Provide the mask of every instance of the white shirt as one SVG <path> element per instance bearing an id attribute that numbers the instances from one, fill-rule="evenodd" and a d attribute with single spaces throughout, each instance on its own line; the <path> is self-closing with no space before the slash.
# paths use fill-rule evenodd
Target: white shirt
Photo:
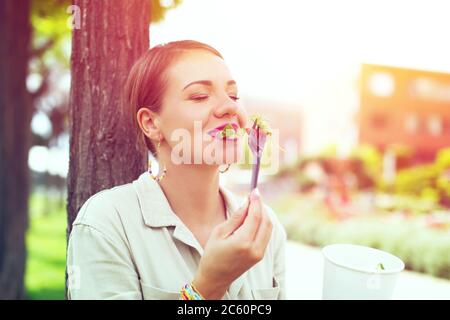
<path id="1" fill-rule="evenodd" d="M 68 299 L 179 299 L 181 286 L 191 282 L 196 272 L 203 250 L 193 234 L 172 210 L 166 197 L 158 183 L 152 179 L 146 171 L 136 180 L 130 183 L 102 191 L 89 198 L 80 210 L 70 235 L 67 255 L 68 279 Z M 230 286 L 223 299 L 285 299 L 285 253 L 286 233 L 271 208 L 265 205 L 274 226 L 264 258 L 234 281 Z M 236 196 L 220 185 L 220 191 L 225 201 L 227 209 L 227 217 L 244 203 L 245 199 Z"/>

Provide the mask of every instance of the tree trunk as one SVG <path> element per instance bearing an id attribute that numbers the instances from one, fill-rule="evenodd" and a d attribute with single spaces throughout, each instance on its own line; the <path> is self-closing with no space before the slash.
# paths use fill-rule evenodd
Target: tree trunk
<path id="1" fill-rule="evenodd" d="M 70 233 L 72 224 L 81 206 L 92 195 L 103 189 L 130 182 L 135 179 L 146 169 L 147 150 L 135 148 L 137 137 L 131 123 L 131 110 L 122 100 L 122 89 L 130 69 L 135 60 L 149 49 L 150 0 L 119 1 L 101 0 L 77 0 L 73 3 L 80 8 L 81 25 L 79 29 L 73 29 L 71 68 L 72 80 L 69 105 L 70 149 L 70 157 L 68 181 L 68 236 Z"/>
<path id="2" fill-rule="evenodd" d="M 0 299 L 24 299 L 25 243 L 25 234 L 28 222 L 28 206 L 29 184 L 28 155 L 30 140 L 31 100 L 26 88 L 26 79 L 28 67 L 29 49 L 31 30 L 29 23 L 30 15 L 30 5 L 28 0 L 18 0 L 14 1 L 0 1 L 0 33 L 2 37 L 0 47 Z"/>

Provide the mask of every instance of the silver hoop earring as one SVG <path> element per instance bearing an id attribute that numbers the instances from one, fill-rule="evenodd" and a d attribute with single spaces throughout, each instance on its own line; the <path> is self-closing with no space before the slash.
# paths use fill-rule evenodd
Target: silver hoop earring
<path id="1" fill-rule="evenodd" d="M 232 164 L 228 164 L 226 168 L 224 170 L 220 170 L 220 169 L 219 167 L 219 172 L 222 173 L 223 173 L 227 172 L 231 165 Z"/>
<path id="2" fill-rule="evenodd" d="M 158 182 L 159 182 L 165 177 L 167 170 L 167 169 L 164 163 L 163 166 L 159 163 L 159 170 L 158 175 L 155 176 L 152 172 L 151 166 L 151 162 L 149 159 L 148 167 L 148 171 L 152 179 Z M 159 140 L 157 146 L 157 154 L 159 154 L 160 144 L 161 146 L 161 140 Z M 162 172 L 161 173 L 161 168 L 162 168 Z"/>

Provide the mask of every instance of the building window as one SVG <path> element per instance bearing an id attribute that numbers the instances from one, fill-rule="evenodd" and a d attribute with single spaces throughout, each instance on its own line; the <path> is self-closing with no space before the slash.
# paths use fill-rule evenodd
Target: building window
<path id="1" fill-rule="evenodd" d="M 434 115 L 430 117 L 429 116 L 427 123 L 427 128 L 430 135 L 434 136 L 438 136 L 442 135 L 443 131 L 443 125 L 441 117 L 437 116 L 439 115 Z"/>
<path id="2" fill-rule="evenodd" d="M 430 101 L 443 102 L 450 102 L 450 82 L 446 81 L 439 80 L 426 77 L 420 77 L 413 80 L 411 87 L 411 92 L 413 97 L 421 99 Z"/>
<path id="3" fill-rule="evenodd" d="M 384 72 L 375 72 L 370 76 L 368 84 L 370 92 L 375 96 L 382 97 L 388 97 L 393 95 L 395 88 L 395 82 L 393 77 L 391 74 Z"/>
<path id="4" fill-rule="evenodd" d="M 408 114 L 405 119 L 405 124 L 404 122 L 405 128 L 405 130 L 410 134 L 417 134 L 419 129 L 419 119 L 417 115 L 415 114 Z"/>

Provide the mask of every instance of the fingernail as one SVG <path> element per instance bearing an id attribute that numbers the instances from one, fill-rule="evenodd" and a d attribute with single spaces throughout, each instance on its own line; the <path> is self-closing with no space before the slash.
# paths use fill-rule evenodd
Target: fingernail
<path id="1" fill-rule="evenodd" d="M 260 198 L 260 194 L 258 188 L 255 188 L 251 193 L 250 199 L 251 201 L 255 201 L 259 199 Z"/>

